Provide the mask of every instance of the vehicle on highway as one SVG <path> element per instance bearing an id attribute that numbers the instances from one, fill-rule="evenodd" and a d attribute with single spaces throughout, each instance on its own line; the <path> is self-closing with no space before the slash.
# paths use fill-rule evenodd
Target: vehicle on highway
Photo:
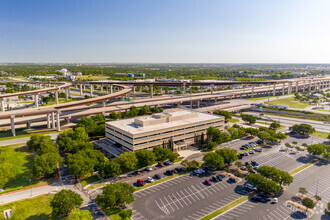
<path id="1" fill-rule="evenodd" d="M 258 166 L 259 165 L 257 161 L 251 161 L 251 165 L 254 166 Z"/>
<path id="2" fill-rule="evenodd" d="M 157 173 L 154 177 L 157 179 L 161 179 L 161 176 L 158 174 Z"/>
<path id="3" fill-rule="evenodd" d="M 236 180 L 234 178 L 230 177 L 228 180 L 229 183 L 236 183 Z"/>
<path id="4" fill-rule="evenodd" d="M 138 179 L 137 182 L 140 186 L 144 186 L 146 184 L 142 179 Z"/>
<path id="5" fill-rule="evenodd" d="M 254 191 L 258 189 L 250 184 L 251 183 L 245 182 L 244 186 L 246 189 Z"/>
<path id="6" fill-rule="evenodd" d="M 206 179 L 205 182 L 206 185 L 212 185 L 212 182 L 210 180 Z"/>
<path id="7" fill-rule="evenodd" d="M 145 170 L 148 171 L 148 172 L 154 170 L 150 167 L 146 167 Z"/>
<path id="8" fill-rule="evenodd" d="M 217 178 L 220 182 L 221 181 L 223 180 L 223 177 L 220 175 L 218 175 Z"/>
<path id="9" fill-rule="evenodd" d="M 251 150 L 247 153 L 251 154 L 255 154 L 255 151 L 253 150 Z"/>
<path id="10" fill-rule="evenodd" d="M 154 182 L 154 179 L 150 177 L 147 177 L 147 181 L 151 183 Z"/>
<path id="11" fill-rule="evenodd" d="M 162 162 L 158 162 L 158 166 L 160 167 L 164 167 L 165 166 Z"/>

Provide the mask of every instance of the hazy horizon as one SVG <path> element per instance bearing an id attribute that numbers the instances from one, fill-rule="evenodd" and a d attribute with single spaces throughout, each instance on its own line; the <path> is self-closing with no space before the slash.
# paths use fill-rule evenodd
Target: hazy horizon
<path id="1" fill-rule="evenodd" d="M 200 1 L 196 0 L 166 1 L 143 0 L 111 1 L 67 0 L 50 1 L 34 0 L 28 1 L 13 0 L 0 2 L 0 27 L 2 31 L 0 38 L 0 63 L 85 63 L 166 64 L 170 63 L 187 64 L 328 64 L 330 60 L 330 31 L 327 27 L 330 22 L 330 15 L 327 10 L 330 6 L 330 2 L 326 0 L 312 1 L 313 0 L 271 1 L 253 0 L 249 1 L 239 0 L 235 1 L 219 0 Z"/>

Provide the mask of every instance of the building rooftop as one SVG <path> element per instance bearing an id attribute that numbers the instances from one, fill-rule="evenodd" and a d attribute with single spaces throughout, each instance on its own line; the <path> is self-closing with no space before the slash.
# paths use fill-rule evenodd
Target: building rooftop
<path id="1" fill-rule="evenodd" d="M 138 134 L 152 131 L 165 129 L 178 126 L 187 125 L 194 123 L 212 120 L 222 118 L 222 116 L 185 110 L 179 109 L 173 109 L 160 113 L 154 114 L 150 116 L 139 117 L 135 118 L 120 120 L 105 123 L 109 125 L 115 127 L 132 134 Z"/>

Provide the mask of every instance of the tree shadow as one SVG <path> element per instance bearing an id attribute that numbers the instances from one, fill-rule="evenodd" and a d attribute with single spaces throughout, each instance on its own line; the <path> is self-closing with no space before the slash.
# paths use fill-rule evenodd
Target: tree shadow
<path id="1" fill-rule="evenodd" d="M 292 213 L 291 214 L 290 216 L 295 219 L 304 219 L 308 217 L 304 212 L 300 211 L 296 211 Z"/>

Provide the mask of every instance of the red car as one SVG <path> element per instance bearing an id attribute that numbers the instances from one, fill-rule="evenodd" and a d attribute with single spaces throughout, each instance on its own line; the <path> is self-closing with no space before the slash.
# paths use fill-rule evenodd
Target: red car
<path id="1" fill-rule="evenodd" d="M 206 179 L 205 182 L 207 185 L 212 185 L 212 182 L 210 180 Z"/>
<path id="2" fill-rule="evenodd" d="M 137 182 L 139 185 L 144 186 L 146 184 L 142 179 L 138 179 Z"/>

